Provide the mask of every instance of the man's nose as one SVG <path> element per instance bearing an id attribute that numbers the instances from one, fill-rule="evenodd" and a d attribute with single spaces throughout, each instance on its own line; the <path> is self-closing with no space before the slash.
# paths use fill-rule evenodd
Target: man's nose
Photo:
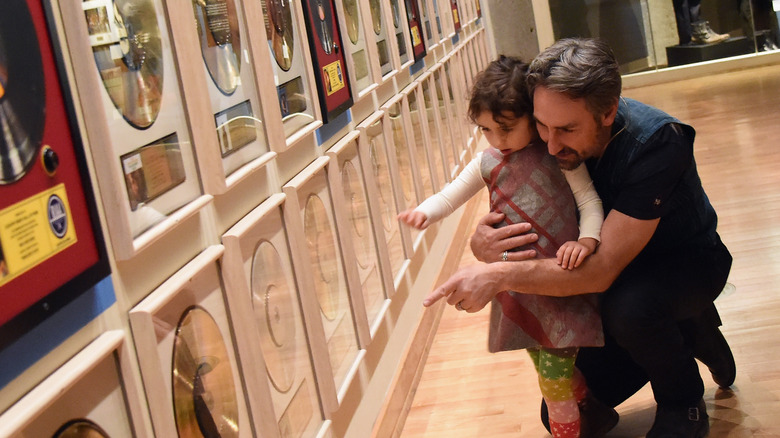
<path id="1" fill-rule="evenodd" d="M 563 149 L 563 146 L 561 145 L 557 135 L 550 131 L 548 131 L 546 140 L 548 149 L 548 153 L 551 155 L 555 155 Z"/>

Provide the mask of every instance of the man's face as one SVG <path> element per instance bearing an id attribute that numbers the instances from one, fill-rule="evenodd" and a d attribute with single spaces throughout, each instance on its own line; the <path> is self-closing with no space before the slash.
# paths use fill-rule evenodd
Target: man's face
<path id="1" fill-rule="evenodd" d="M 588 109 L 584 99 L 573 99 L 562 93 L 553 91 L 542 86 L 535 89 L 534 96 L 534 116 L 539 134 L 542 140 L 547 143 L 549 153 L 557 158 L 560 168 L 570 170 L 575 168 L 586 159 L 601 155 L 609 139 L 612 122 L 614 121 L 614 112 L 596 119 Z"/>

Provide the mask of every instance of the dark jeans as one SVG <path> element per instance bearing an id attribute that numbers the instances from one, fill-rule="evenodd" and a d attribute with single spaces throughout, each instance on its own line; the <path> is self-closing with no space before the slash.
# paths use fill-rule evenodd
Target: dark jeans
<path id="1" fill-rule="evenodd" d="M 701 0 L 673 0 L 673 6 L 675 13 L 678 35 L 680 44 L 686 44 L 691 41 L 692 33 L 692 23 L 699 21 L 700 17 L 700 6 Z"/>
<path id="2" fill-rule="evenodd" d="M 627 267 L 615 283 L 601 297 L 601 309 L 607 344 L 599 348 L 581 348 L 576 364 L 586 377 L 588 387 L 596 398 L 614 407 L 621 403 L 650 381 L 657 403 L 669 406 L 694 406 L 703 396 L 704 388 L 697 364 L 689 345 L 694 327 L 717 327 L 721 323 L 713 302 L 725 285 L 733 258 L 719 239 L 715 248 L 661 257 L 639 257 Z"/>

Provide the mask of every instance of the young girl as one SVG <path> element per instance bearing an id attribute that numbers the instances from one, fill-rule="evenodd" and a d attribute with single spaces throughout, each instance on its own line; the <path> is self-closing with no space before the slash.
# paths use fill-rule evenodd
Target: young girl
<path id="1" fill-rule="evenodd" d="M 491 211 L 503 213 L 506 219 L 499 226 L 528 221 L 539 238 L 537 242 L 517 250 L 535 249 L 538 257 L 557 257 L 558 263 L 563 269 L 575 269 L 597 248 L 604 215 L 601 203 L 584 164 L 571 171 L 562 171 L 536 132 L 531 100 L 525 83 L 526 64 L 518 59 L 502 56 L 477 76 L 470 98 L 468 116 L 480 129 L 491 147 L 478 154 L 453 182 L 414 209 L 402 212 L 398 218 L 412 227 L 422 229 L 450 214 L 486 185 L 489 190 Z M 551 433 L 557 438 L 579 437 L 582 425 L 583 436 L 591 436 L 602 431 L 590 431 L 580 423 L 580 409 L 584 410 L 587 391 L 584 380 L 574 365 L 579 346 L 603 346 L 603 335 L 595 295 L 582 295 L 563 298 L 523 294 L 505 291 L 498 294 L 491 304 L 489 347 L 490 352 L 520 349 L 527 349 L 535 365 L 542 394 L 548 407 Z"/>

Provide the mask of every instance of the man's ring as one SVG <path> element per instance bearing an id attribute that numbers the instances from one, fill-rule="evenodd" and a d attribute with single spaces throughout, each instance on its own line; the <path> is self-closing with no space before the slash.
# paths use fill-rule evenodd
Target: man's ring
<path id="1" fill-rule="evenodd" d="M 502 257 L 502 261 L 507 261 L 508 257 L 508 251 L 504 251 L 502 254 L 501 259 Z"/>
<path id="2" fill-rule="evenodd" d="M 462 311 L 464 310 L 461 304 L 462 302 L 463 301 L 459 301 L 455 306 L 458 311 Z"/>

